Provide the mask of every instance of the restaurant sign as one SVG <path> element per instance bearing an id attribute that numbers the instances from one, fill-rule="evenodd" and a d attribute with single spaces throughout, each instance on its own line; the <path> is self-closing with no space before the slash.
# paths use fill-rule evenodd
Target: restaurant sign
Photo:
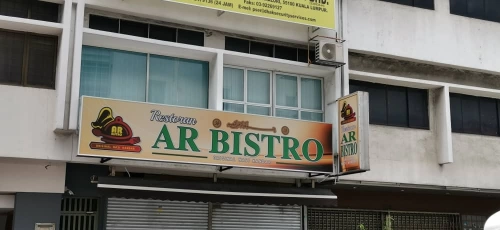
<path id="1" fill-rule="evenodd" d="M 369 170 L 369 107 L 368 92 L 357 92 L 338 99 L 338 109 L 339 113 L 338 118 L 338 125 L 339 129 L 338 142 L 339 149 L 338 150 L 339 155 L 338 159 L 339 163 L 338 172 L 339 175 L 345 174 L 349 174 L 367 171 Z"/>
<path id="2" fill-rule="evenodd" d="M 332 129 L 331 124 L 236 113 L 135 102 L 89 97 L 83 96 L 80 116 L 79 145 L 78 156 L 186 163 L 210 165 L 229 166 L 304 172 L 333 173 Z"/>
<path id="3" fill-rule="evenodd" d="M 335 0 L 164 0 L 167 1 L 181 3 L 191 5 L 225 11 L 254 16 L 267 18 L 284 21 L 301 24 L 330 29 L 335 29 Z"/>

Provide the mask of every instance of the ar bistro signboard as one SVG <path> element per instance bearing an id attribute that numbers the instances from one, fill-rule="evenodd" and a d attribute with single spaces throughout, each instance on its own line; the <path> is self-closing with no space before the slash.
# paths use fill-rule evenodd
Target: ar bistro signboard
<path id="1" fill-rule="evenodd" d="M 267 18 L 284 21 L 301 24 L 330 29 L 335 29 L 335 0 L 163 0 L 166 1 L 174 2 L 226 11 L 254 16 Z"/>
<path id="2" fill-rule="evenodd" d="M 338 109 L 339 113 L 338 120 L 339 133 L 338 137 L 339 141 L 338 158 L 339 162 L 339 166 L 337 170 L 338 175 L 346 174 L 350 174 L 362 172 L 369 170 L 369 105 L 368 92 L 357 92 L 338 99 Z"/>
<path id="3" fill-rule="evenodd" d="M 332 124 L 302 121 L 263 116 L 198 109 L 88 97 L 83 97 L 80 120 L 79 147 L 79 156 L 186 163 L 295 171 L 323 173 L 331 174 L 333 171 Z"/>

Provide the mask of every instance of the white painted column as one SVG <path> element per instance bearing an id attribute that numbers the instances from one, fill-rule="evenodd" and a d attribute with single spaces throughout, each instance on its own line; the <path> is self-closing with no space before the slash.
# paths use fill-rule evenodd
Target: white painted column
<path id="1" fill-rule="evenodd" d="M 66 95 L 66 91 L 68 75 L 69 49 L 71 28 L 72 0 L 65 0 L 64 3 L 62 22 L 63 30 L 60 39 L 60 43 L 58 58 L 56 78 L 56 98 L 55 125 L 54 130 L 61 130 L 66 128 L 64 124 L 65 123 Z"/>
<path id="2" fill-rule="evenodd" d="M 347 0 L 338 0 L 338 7 L 339 7 L 337 12 L 339 12 L 338 22 L 337 24 L 339 27 L 338 32 L 339 30 L 339 37 L 342 39 L 347 40 L 343 43 L 343 47 L 344 61 L 346 63 L 342 68 L 342 79 L 343 77 L 342 86 L 342 96 L 348 95 L 349 93 L 349 66 L 348 59 L 349 59 L 348 55 L 349 51 L 348 50 L 349 46 L 348 45 L 349 43 L 347 29 L 348 24 L 347 9 Z"/>
<path id="3" fill-rule="evenodd" d="M 434 127 L 436 134 L 436 146 L 438 161 L 439 164 L 444 164 L 453 163 L 453 156 L 451 130 L 451 118 L 450 107 L 449 86 L 445 86 L 433 90 L 434 94 Z"/>
<path id="4" fill-rule="evenodd" d="M 76 130 L 78 126 L 79 96 L 80 82 L 81 62 L 82 48 L 83 32 L 84 16 L 85 4 L 85 0 L 78 0 L 76 13 L 75 32 L 74 40 L 73 63 L 72 82 L 71 89 L 70 108 L 69 121 L 69 130 Z"/>
<path id="5" fill-rule="evenodd" d="M 223 63 L 223 59 L 224 53 L 219 51 L 216 55 L 211 63 L 211 71 L 209 81 L 209 109 L 223 111 L 223 70 L 224 66 Z"/>

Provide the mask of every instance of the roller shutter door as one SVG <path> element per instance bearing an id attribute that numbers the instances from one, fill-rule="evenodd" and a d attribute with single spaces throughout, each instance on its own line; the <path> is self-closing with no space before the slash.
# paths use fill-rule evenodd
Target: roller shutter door
<path id="1" fill-rule="evenodd" d="M 213 204 L 212 210 L 213 210 L 212 230 L 255 230 L 259 229 L 266 230 L 277 230 L 281 229 L 292 230 L 302 230 L 301 226 L 302 220 L 301 216 L 302 210 L 300 206 L 286 206 L 264 205 L 231 204 L 230 204 Z"/>
<path id="2" fill-rule="evenodd" d="M 167 201 L 139 199 L 109 198 L 107 207 L 107 230 L 129 230 L 180 229 L 185 229 L 196 230 L 201 229 L 205 230 L 208 229 L 208 203 L 185 202 L 177 201 Z"/>

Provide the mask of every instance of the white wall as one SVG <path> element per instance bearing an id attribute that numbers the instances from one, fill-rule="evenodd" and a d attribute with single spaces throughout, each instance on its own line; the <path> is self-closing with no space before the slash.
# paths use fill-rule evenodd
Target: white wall
<path id="1" fill-rule="evenodd" d="M 65 176 L 66 164 L 52 161 L 11 159 L 5 158 L 0 158 L 0 193 L 30 192 L 47 193 L 63 193 L 64 191 Z"/>
<path id="2" fill-rule="evenodd" d="M 500 52 L 500 23 L 492 22 L 449 14 L 449 0 L 435 0 L 435 10 L 430 10 L 373 0 L 347 0 L 348 10 L 348 28 L 349 50 L 367 53 L 375 53 L 379 55 L 384 55 L 435 63 L 442 65 L 458 66 L 465 68 L 488 72 L 500 73 L 500 68 L 498 56 Z"/>
<path id="3" fill-rule="evenodd" d="M 50 160 L 69 160 L 71 156 L 70 153 L 73 145 L 75 145 L 68 136 L 57 135 L 53 132 L 54 124 L 54 117 L 56 99 L 55 90 L 26 87 L 0 85 L 0 103 L 1 107 L 0 120 L 0 138 L 2 145 L 0 149 L 0 157 L 26 158 Z"/>

